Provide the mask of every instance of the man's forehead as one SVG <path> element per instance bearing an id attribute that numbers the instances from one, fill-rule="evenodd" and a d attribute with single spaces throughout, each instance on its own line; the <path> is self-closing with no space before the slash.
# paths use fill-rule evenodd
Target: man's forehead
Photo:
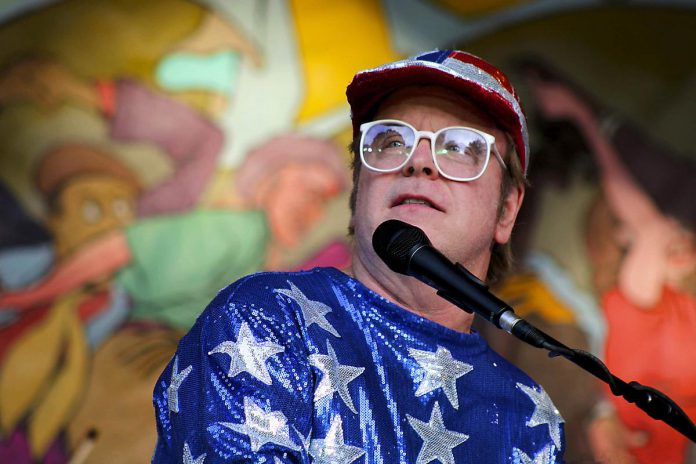
<path id="1" fill-rule="evenodd" d="M 455 98 L 469 101 L 464 95 L 446 87 L 435 85 L 406 85 L 395 89 L 384 97 L 382 101 L 385 101 L 391 98 L 422 96 L 438 96 L 448 98 Z"/>
<path id="2" fill-rule="evenodd" d="M 388 112 L 409 107 L 415 105 L 429 106 L 450 112 L 455 116 L 464 117 L 475 120 L 478 124 L 497 128 L 502 130 L 488 111 L 476 101 L 463 94 L 442 86 L 426 85 L 403 86 L 389 94 L 377 104 L 372 119 L 378 119 Z"/>

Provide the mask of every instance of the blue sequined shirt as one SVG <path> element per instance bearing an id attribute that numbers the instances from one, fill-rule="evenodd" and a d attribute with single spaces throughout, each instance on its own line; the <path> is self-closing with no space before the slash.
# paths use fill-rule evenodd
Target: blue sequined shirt
<path id="1" fill-rule="evenodd" d="M 154 400 L 159 438 L 153 458 L 154 463 L 352 463 L 561 463 L 564 444 L 563 420 L 546 393 L 530 378 L 491 350 L 479 334 L 461 334 L 417 315 L 386 300 L 352 278 L 330 267 L 295 273 L 260 273 L 242 279 L 221 290 L 181 341 L 175 355 L 155 385 Z"/>

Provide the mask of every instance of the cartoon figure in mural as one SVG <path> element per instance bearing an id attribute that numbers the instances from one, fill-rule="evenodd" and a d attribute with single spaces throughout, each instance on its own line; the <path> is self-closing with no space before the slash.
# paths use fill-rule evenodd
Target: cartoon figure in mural
<path id="1" fill-rule="evenodd" d="M 691 418 L 696 418 L 696 368 L 689 354 L 696 348 L 696 231 L 692 204 L 694 165 L 672 153 L 670 149 L 651 140 L 635 126 L 614 116 L 602 118 L 597 105 L 572 86 L 560 80 L 536 80 L 534 90 L 541 110 L 548 119 L 567 119 L 577 126 L 595 157 L 599 169 L 603 196 L 592 213 L 588 237 L 589 251 L 597 267 L 597 285 L 607 323 L 605 362 L 614 373 L 627 381 L 634 380 L 661 390 L 677 402 Z M 684 463 L 693 452 L 688 440 L 665 424 L 655 421 L 631 404 L 608 394 L 604 415 L 593 423 L 591 432 L 597 457 L 615 462 L 663 463 Z M 615 269 L 614 275 L 608 275 L 603 269 Z"/>
<path id="2" fill-rule="evenodd" d="M 187 104 L 133 79 L 101 80 L 95 85 L 74 76 L 58 61 L 30 58 L 3 72 L 2 100 L 4 105 L 32 101 L 52 108 L 64 103 L 97 108 L 108 123 L 110 140 L 128 143 L 146 142 L 159 147 L 171 159 L 172 175 L 146 190 L 135 171 L 105 150 L 81 142 L 53 146 L 40 160 L 36 181 L 49 206 L 48 224 L 53 235 L 53 259 L 33 260 L 21 259 L 33 277 L 47 272 L 40 281 L 23 280 L 22 284 L 34 284 L 21 291 L 16 283 L 0 297 L 3 319 L 12 323 L 2 326 L 0 372 L 4 440 L 0 455 L 14 462 L 62 462 L 97 422 L 101 443 L 114 452 L 128 436 L 118 429 L 109 430 L 103 416 L 121 416 L 127 410 L 152 419 L 145 402 L 119 403 L 116 411 L 109 400 L 124 390 L 146 392 L 139 399 L 149 398 L 153 379 L 131 371 L 144 368 L 146 374 L 159 371 L 173 351 L 181 329 L 189 327 L 204 304 L 221 287 L 237 277 L 270 266 L 284 266 L 283 251 L 303 238 L 322 217 L 322 206 L 347 186 L 341 152 L 333 143 L 306 137 L 282 136 L 255 150 L 246 161 L 251 166 L 269 150 L 283 159 L 282 169 L 245 172 L 268 191 L 263 194 L 247 187 L 237 208 L 194 209 L 215 170 L 224 139 L 217 125 Z M 170 80 L 172 67 L 210 49 L 211 41 L 220 41 L 225 24 L 210 14 L 193 37 L 179 44 L 186 53 L 170 54 L 158 73 L 165 86 L 181 91 L 202 84 Z M 316 257 L 321 262 L 344 266 L 346 254 L 341 244 L 333 243 Z M 47 354 L 31 374 L 24 367 L 35 360 L 37 343 Z M 308 175 L 301 184 L 292 185 L 300 162 Z M 306 220 L 286 234 L 288 215 Z M 135 363 L 124 362 L 124 354 L 131 359 L 135 349 L 148 353 Z M 90 375 L 91 351 L 100 347 L 95 361 Z M 224 56 L 217 53 L 207 63 L 215 66 Z M 239 43 L 239 49 L 250 51 L 248 43 Z M 121 374 L 115 377 L 106 370 L 115 368 Z M 127 319 L 132 322 L 114 333 Z M 211 72 L 204 74 L 209 80 L 217 75 Z M 288 180 L 274 187 L 273 180 Z M 121 351 L 113 356 L 114 345 Z"/>
<path id="3" fill-rule="evenodd" d="M 85 384 L 88 358 L 87 343 L 95 347 L 126 319 L 128 305 L 118 291 L 109 291 L 109 269 L 93 265 L 105 260 L 93 247 L 101 240 L 113 240 L 113 233 L 132 223 L 136 216 L 182 210 L 194 204 L 208 176 L 213 172 L 221 135 L 214 126 L 179 103 L 162 97 L 128 81 L 121 81 L 113 88 L 111 106 L 111 134 L 114 139 L 158 141 L 178 168 L 172 177 L 143 195 L 136 175 L 108 154 L 84 145 L 65 145 L 53 148 L 42 158 L 37 170 L 36 181 L 49 206 L 47 221 L 53 236 L 56 262 L 54 271 L 70 278 L 57 281 L 60 285 L 48 293 L 40 284 L 25 293 L 25 303 L 7 300 L 5 304 L 16 310 L 35 309 L 7 329 L 12 336 L 2 337 L 7 356 L 3 364 L 2 381 L 4 386 L 25 384 L 16 382 L 23 374 L 22 363 L 27 361 L 36 338 L 41 335 L 50 354 L 57 356 L 44 365 L 45 373 L 32 378 L 29 384 L 35 387 L 4 392 L 3 398 L 13 400 L 3 408 L 4 430 L 12 430 L 13 424 L 25 423 L 32 455 L 36 457 L 58 452 L 51 441 L 77 403 Z M 11 81 L 15 72 L 38 71 L 36 76 L 55 76 L 60 68 L 53 63 L 47 64 L 51 72 L 42 73 L 44 62 L 24 62 L 9 71 Z M 152 122 L 163 120 L 161 111 L 183 119 L 185 131 Z M 188 187 L 182 194 L 175 193 L 177 182 Z M 71 355 L 59 359 L 62 343 Z M 57 368 L 60 379 L 45 376 Z M 51 385 L 48 395 L 41 391 L 47 381 Z M 75 81 L 58 79 L 56 84 Z M 139 116 L 145 118 L 147 125 L 137 120 Z M 82 332 L 81 323 L 86 326 L 86 334 Z"/>
<path id="4" fill-rule="evenodd" d="M 248 206 L 268 208 L 264 210 L 202 210 L 135 221 L 136 211 L 147 211 L 149 206 L 158 213 L 173 207 L 176 193 L 170 192 L 165 206 L 147 200 L 158 197 L 158 189 L 135 200 L 140 189 L 135 175 L 108 155 L 83 146 L 65 146 L 46 154 L 40 166 L 37 181 L 53 208 L 49 219 L 55 238 L 58 263 L 55 270 L 41 283 L 24 292 L 3 295 L 2 304 L 15 308 L 29 308 L 42 303 L 53 304 L 87 285 L 90 301 L 106 296 L 94 290 L 97 284 L 116 276 L 110 304 L 100 310 L 94 307 L 83 316 L 91 346 L 96 346 L 128 317 L 138 320 L 155 320 L 180 329 L 190 326 L 204 303 L 223 285 L 239 276 L 266 267 L 265 249 L 280 251 L 285 246 L 293 246 L 321 217 L 321 204 L 345 189 L 347 183 L 339 149 L 333 143 L 299 137 L 280 137 L 249 155 L 247 166 L 267 162 L 270 156 L 281 156 L 282 163 L 273 165 L 273 170 L 249 172 L 245 192 L 256 200 Z M 283 220 L 305 216 L 305 220 L 277 241 L 267 230 L 287 231 L 289 225 Z M 68 345 L 80 345 L 82 368 L 86 366 L 85 339 Z M 26 391 L 28 397 L 26 402 L 18 402 L 18 415 L 36 392 Z M 174 146 L 210 147 L 210 143 L 182 143 Z M 81 372 L 82 380 L 75 383 L 75 395 L 84 384 L 86 372 Z M 18 360 L 24 350 L 18 341 L 14 348 Z M 305 174 L 302 184 L 295 183 L 300 168 Z M 75 314 L 86 312 L 73 308 L 64 308 L 65 313 Z M 186 132 L 171 124 L 180 139 Z M 90 306 L 84 302 L 75 302 L 76 307 Z M 150 100 L 147 109 L 158 109 Z M 9 381 L 14 378 L 6 372 L 3 378 Z M 208 140 L 213 143 L 220 138 L 211 136 Z M 206 156 L 196 156 L 197 161 L 204 161 Z M 250 188 L 251 178 L 256 182 L 255 188 Z M 8 362 L 7 369 L 12 372 L 13 363 Z M 330 257 L 335 264 L 336 252 Z M 196 128 L 190 123 L 183 128 Z M 66 399 L 65 391 L 58 395 Z"/>
<path id="5" fill-rule="evenodd" d="M 249 202 L 244 210 L 201 209 L 188 213 L 144 219 L 134 222 L 135 198 L 139 186 L 135 175 L 108 155 L 83 147 L 64 147 L 47 155 L 41 165 L 39 182 L 51 199 L 58 196 L 51 187 L 69 185 L 65 200 L 52 200 L 53 204 L 67 203 L 72 209 L 57 207 L 51 219 L 58 249 L 66 258 L 40 283 L 23 292 L 6 293 L 2 300 L 5 304 L 25 307 L 51 300 L 57 296 L 106 275 L 120 272 L 119 280 L 137 305 L 141 300 L 152 311 L 160 307 L 162 320 L 184 329 L 195 320 L 199 301 L 206 301 L 211 291 L 216 291 L 229 276 L 282 265 L 277 256 L 284 249 L 294 247 L 322 216 L 322 205 L 346 188 L 347 181 L 340 150 L 331 142 L 293 135 L 277 137 L 251 153 L 239 173 L 241 195 Z M 170 261 L 172 265 L 190 258 L 189 266 L 198 266 L 198 281 L 190 276 L 174 277 L 181 269 L 168 276 L 182 281 L 157 284 L 154 275 L 143 281 L 144 276 Z M 114 173 L 119 173 L 131 183 L 121 196 L 98 195 L 86 177 L 104 177 L 102 183 L 124 183 Z M 190 254 L 183 248 L 193 232 L 210 230 L 207 240 L 193 240 L 196 253 Z M 329 245 L 331 264 L 345 264 L 345 260 L 334 245 Z M 180 295 L 160 294 L 159 290 L 175 283 Z M 277 156 L 281 161 L 271 165 L 267 162 Z M 299 171 L 304 177 L 301 184 L 297 184 Z M 272 251 L 266 259 L 264 250 L 268 247 Z M 206 258 L 207 248 L 216 251 Z M 124 266 L 132 272 L 124 276 Z M 154 298 L 166 298 L 156 304 Z M 321 249 L 316 259 L 323 259 Z M 96 200 L 79 202 L 81 198 Z M 79 218 L 86 224 L 76 224 Z M 188 301 L 181 301 L 185 294 Z"/>
<path id="6" fill-rule="evenodd" d="M 427 462 L 435 460 L 445 463 L 472 461 L 555 462 L 564 452 L 563 420 L 546 393 L 534 381 L 490 350 L 481 337 L 469 331 L 473 317 L 437 296 L 430 287 L 390 271 L 374 252 L 371 239 L 376 228 L 387 219 L 399 218 L 421 226 L 438 246 L 481 278 L 495 279 L 510 262 L 505 250 L 523 197 L 528 151 L 526 122 L 513 88 L 499 70 L 475 56 L 459 51 L 437 51 L 356 74 L 347 91 L 353 122 L 355 154 L 351 228 L 354 235 L 352 277 L 329 267 L 294 273 L 264 273 L 246 277 L 221 290 L 181 342 L 176 353 L 156 384 L 154 399 L 160 435 L 153 462 L 189 461 L 222 462 L 357 462 Z"/>

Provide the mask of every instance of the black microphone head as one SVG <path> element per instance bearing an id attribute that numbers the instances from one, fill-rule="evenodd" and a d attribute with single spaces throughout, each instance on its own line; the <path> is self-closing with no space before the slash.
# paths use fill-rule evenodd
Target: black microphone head
<path id="1" fill-rule="evenodd" d="M 373 235 L 372 240 L 373 247 L 378 256 L 383 260 L 392 271 L 399 273 L 408 275 L 409 263 L 413 253 L 423 246 L 431 244 L 426 234 L 419 228 L 410 224 L 397 220 L 392 219 L 384 222 L 377 227 Z"/>

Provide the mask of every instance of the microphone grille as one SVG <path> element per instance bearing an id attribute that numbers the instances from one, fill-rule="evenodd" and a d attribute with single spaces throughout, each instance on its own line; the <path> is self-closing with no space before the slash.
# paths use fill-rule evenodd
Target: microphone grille
<path id="1" fill-rule="evenodd" d="M 378 256 L 385 262 L 390 269 L 396 272 L 404 274 L 408 272 L 409 264 L 411 257 L 416 250 L 422 246 L 430 244 L 426 234 L 419 228 L 398 220 L 388 220 L 378 226 L 373 235 L 372 241 L 373 247 Z"/>

